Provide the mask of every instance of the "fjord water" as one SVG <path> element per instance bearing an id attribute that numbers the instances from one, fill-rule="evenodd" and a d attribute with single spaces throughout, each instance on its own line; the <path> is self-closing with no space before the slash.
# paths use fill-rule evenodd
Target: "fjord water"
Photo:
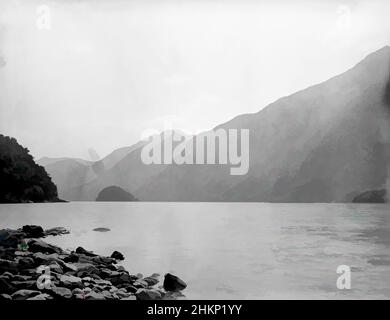
<path id="1" fill-rule="evenodd" d="M 170 272 L 178 275 L 188 283 L 188 288 L 184 292 L 189 299 L 270 299 L 274 298 L 317 299 L 390 299 L 390 206 L 382 204 L 276 204 L 254 203 L 148 203 L 138 202 L 114 203 L 72 202 L 74 203 L 0 205 L 0 228 L 16 228 L 26 224 L 37 224 L 45 227 L 64 226 L 72 232 L 68 235 L 46 238 L 49 242 L 71 250 L 80 245 L 99 254 L 109 254 L 116 249 L 127 257 L 123 264 L 132 273 L 142 272 L 145 276 L 156 272 L 162 274 Z M 350 290 L 339 290 L 335 284 L 340 275 L 335 272 L 339 265 L 348 265 L 352 269 Z M 96 227 L 107 227 L 112 231 L 102 233 L 93 231 Z"/>

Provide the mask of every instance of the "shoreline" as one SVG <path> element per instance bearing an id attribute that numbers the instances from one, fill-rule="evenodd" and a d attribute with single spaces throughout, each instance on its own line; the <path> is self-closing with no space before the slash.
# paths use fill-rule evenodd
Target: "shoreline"
<path id="1" fill-rule="evenodd" d="M 65 228 L 59 227 L 43 230 L 41 226 L 28 225 L 16 230 L 8 229 L 0 229 L 0 300 L 51 300 L 66 299 L 89 300 L 170 300 L 185 299 L 185 295 L 181 291 L 187 287 L 186 283 L 176 276 L 169 273 L 165 274 L 162 285 L 159 280 L 160 275 L 156 273 L 146 277 L 141 274 L 132 274 L 117 262 L 126 259 L 120 252 L 114 251 L 110 257 L 98 255 L 81 247 L 71 251 L 44 242 L 41 238 L 48 236 L 60 236 L 71 232 Z"/>

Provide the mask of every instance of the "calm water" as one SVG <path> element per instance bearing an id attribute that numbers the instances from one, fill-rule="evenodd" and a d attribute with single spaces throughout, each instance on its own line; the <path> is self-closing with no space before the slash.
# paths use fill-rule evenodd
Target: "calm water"
<path id="1" fill-rule="evenodd" d="M 49 242 L 71 249 L 80 245 L 97 253 L 109 255 L 114 249 L 122 252 L 127 257 L 123 263 L 130 272 L 145 274 L 173 272 L 189 283 L 185 293 L 188 298 L 253 299 L 288 298 L 305 299 L 390 298 L 390 205 L 302 204 L 220 203 L 151 203 L 133 202 L 129 203 L 80 203 L 0 205 L 0 228 L 9 227 L 15 228 L 27 224 L 38 224 L 44 227 L 64 226 L 72 231 L 70 235 L 48 238 Z M 336 288 L 337 273 L 336 268 L 340 265 L 349 265 L 352 270 L 352 290 L 340 290 Z M 111 232 L 102 233 L 91 231 L 98 226 L 110 228 Z"/>

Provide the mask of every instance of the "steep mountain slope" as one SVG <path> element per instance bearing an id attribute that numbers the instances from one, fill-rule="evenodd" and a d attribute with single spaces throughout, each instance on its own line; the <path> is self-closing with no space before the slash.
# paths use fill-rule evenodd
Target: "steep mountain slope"
<path id="1" fill-rule="evenodd" d="M 390 48 L 388 46 L 370 55 L 348 71 L 327 81 L 278 100 L 257 113 L 241 115 L 213 129 L 249 129 L 250 135 L 249 153 L 250 165 L 248 174 L 240 176 L 230 176 L 230 165 L 146 165 L 141 160 L 142 143 L 109 168 L 103 166 L 105 170 L 93 170 L 98 175 L 82 185 L 70 187 L 61 195 L 68 200 L 94 200 L 101 190 L 111 185 L 116 185 L 128 190 L 141 201 L 258 201 L 281 202 L 319 202 L 352 201 L 353 197 L 367 190 L 379 190 L 389 186 L 390 129 Z"/>
<path id="2" fill-rule="evenodd" d="M 345 201 L 349 193 L 384 187 L 386 180 L 388 143 L 390 139 L 388 132 L 390 123 L 386 108 L 385 98 L 388 84 L 390 67 L 390 47 L 385 47 L 369 56 L 349 71 L 320 84 L 279 100 L 255 114 L 242 115 L 218 127 L 226 129 L 250 129 L 250 170 L 246 176 L 230 176 L 227 167 L 213 165 L 191 166 L 172 166 L 155 178 L 152 184 L 145 185 L 134 193 L 141 200 L 250 201 L 314 202 Z"/>

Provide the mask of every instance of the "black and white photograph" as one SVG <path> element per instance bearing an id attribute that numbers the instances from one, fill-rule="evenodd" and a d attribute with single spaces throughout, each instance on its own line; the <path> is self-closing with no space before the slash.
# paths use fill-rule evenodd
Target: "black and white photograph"
<path id="1" fill-rule="evenodd" d="M 16 306 L 16 300 L 40 300 L 29 305 L 63 301 L 85 305 L 88 299 L 134 305 L 152 300 L 144 315 L 171 315 L 173 319 L 188 311 L 200 315 L 221 314 L 239 317 L 245 307 L 233 301 L 273 300 L 390 300 L 390 1 L 386 0 L 224 0 L 0 0 L 0 302 Z M 227 301 L 222 305 L 211 304 L 204 310 L 165 309 L 158 304 L 168 300 L 178 306 L 183 301 Z"/>

